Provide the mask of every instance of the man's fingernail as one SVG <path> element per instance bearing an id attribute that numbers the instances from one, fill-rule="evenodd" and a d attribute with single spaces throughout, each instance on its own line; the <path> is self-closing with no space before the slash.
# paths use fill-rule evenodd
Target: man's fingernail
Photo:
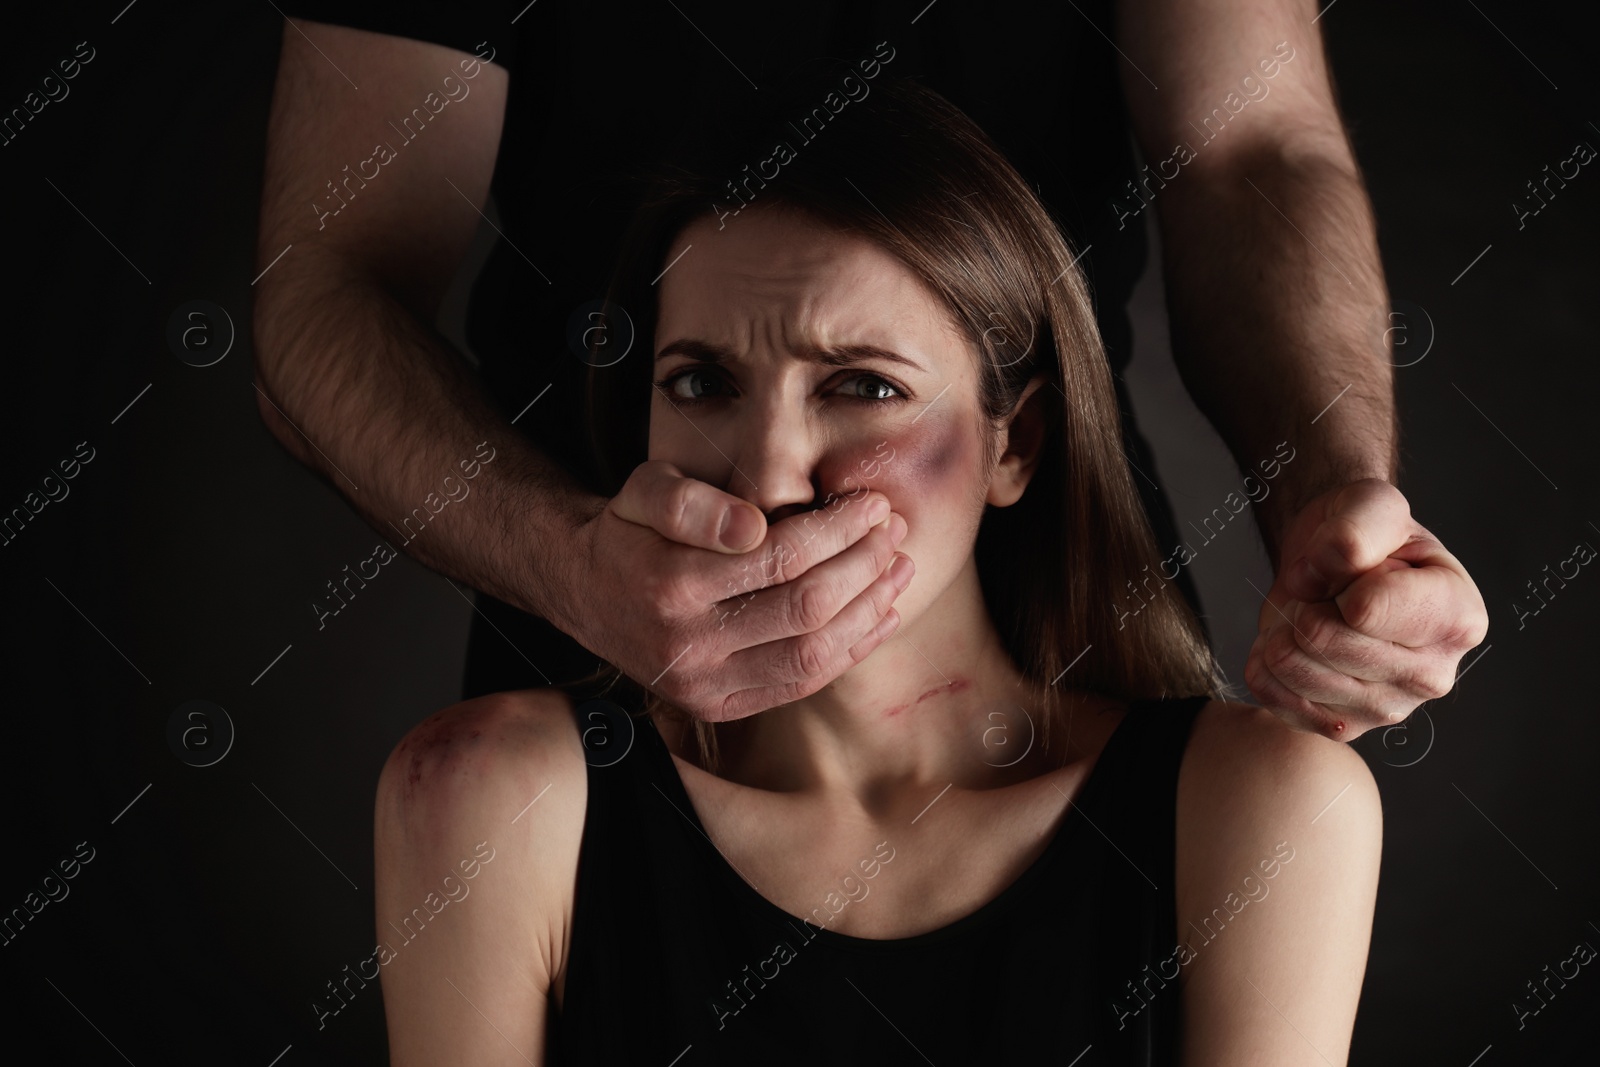
<path id="1" fill-rule="evenodd" d="M 1308 557 L 1301 557 L 1295 565 L 1299 572 L 1298 577 L 1302 582 L 1308 582 L 1320 586 L 1326 584 L 1326 579 L 1312 564 Z"/>
<path id="2" fill-rule="evenodd" d="M 877 524 L 887 517 L 891 510 L 889 501 L 885 497 L 875 496 L 868 505 L 866 512 L 869 526 Z"/>
<path id="3" fill-rule="evenodd" d="M 888 530 L 893 544 L 898 545 L 904 538 L 908 529 L 906 521 L 898 514 L 894 514 L 890 520 Z"/>
<path id="4" fill-rule="evenodd" d="M 743 549 L 749 547 L 760 533 L 761 520 L 750 508 L 730 507 L 725 513 L 719 531 L 719 540 L 723 546 L 732 549 Z"/>
<path id="5" fill-rule="evenodd" d="M 915 567 L 914 563 L 909 556 L 897 554 L 887 569 L 887 573 L 892 581 L 897 584 L 906 584 L 914 573 Z"/>

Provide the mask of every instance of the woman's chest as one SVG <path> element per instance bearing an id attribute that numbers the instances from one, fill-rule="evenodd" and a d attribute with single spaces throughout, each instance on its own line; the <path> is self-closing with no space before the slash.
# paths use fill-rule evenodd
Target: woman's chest
<path id="1" fill-rule="evenodd" d="M 873 939 L 906 938 L 938 929 L 982 908 L 1028 872 L 1053 841 L 1084 776 L 1080 767 L 1064 769 L 1001 789 L 970 791 L 951 786 L 929 789 L 910 804 L 894 804 L 880 816 L 867 816 L 860 808 L 819 798 L 753 790 L 705 775 L 689 774 L 684 783 L 709 839 L 722 858 L 752 891 L 790 915 L 849 936 Z"/>

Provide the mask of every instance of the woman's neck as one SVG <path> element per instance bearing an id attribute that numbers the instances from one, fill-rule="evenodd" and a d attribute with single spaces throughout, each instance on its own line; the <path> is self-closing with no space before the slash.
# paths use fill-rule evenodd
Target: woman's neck
<path id="1" fill-rule="evenodd" d="M 970 562 L 926 610 L 833 683 L 798 701 L 718 727 L 718 776 L 747 786 L 783 792 L 802 791 L 852 796 L 867 813 L 880 811 L 907 793 L 925 794 L 927 787 L 990 788 L 1029 778 L 1060 765 L 1072 755 L 1071 724 L 1091 708 L 1115 707 L 1117 703 L 1065 690 L 1063 725 L 1047 753 L 1042 743 L 1038 698 L 1011 659 L 986 609 L 974 561 Z M 1089 727 L 1079 733 L 1084 742 L 1103 731 Z M 673 746 L 686 757 L 690 745 Z"/>

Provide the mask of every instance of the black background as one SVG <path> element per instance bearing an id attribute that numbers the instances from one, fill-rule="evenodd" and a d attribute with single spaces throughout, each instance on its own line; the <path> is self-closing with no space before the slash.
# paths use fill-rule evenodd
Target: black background
<path id="1" fill-rule="evenodd" d="M 0 911 L 8 913 L 84 840 L 95 859 L 0 952 L 6 1043 L 35 1045 L 66 1063 L 271 1063 L 382 1063 L 382 1002 L 375 982 L 319 1031 L 310 1002 L 373 948 L 371 802 L 381 761 L 411 724 L 456 699 L 470 607 L 462 590 L 402 558 L 320 633 L 308 604 L 343 567 L 369 556 L 378 537 L 328 488 L 280 450 L 256 417 L 248 329 L 264 131 L 283 20 L 273 6 L 111 2 L 9 17 L 0 106 L 9 110 L 84 39 L 98 55 L 0 156 L 6 208 L 6 348 L 0 509 L 12 509 L 83 440 L 96 457 L 0 554 L 7 608 Z M 1537 4 L 1400 5 L 1341 0 L 1319 20 L 1376 210 L 1391 295 L 1425 310 L 1435 336 L 1425 360 L 1396 372 L 1404 428 L 1402 486 L 1417 516 L 1466 564 L 1489 603 L 1491 631 L 1456 690 L 1401 729 L 1358 741 L 1380 781 L 1386 814 L 1383 878 L 1352 1063 L 1557 1063 L 1593 1048 L 1600 979 L 1589 966 L 1519 1032 L 1512 1003 L 1581 941 L 1600 946 L 1595 704 L 1585 670 L 1596 642 L 1600 581 L 1586 569 L 1520 631 L 1512 599 L 1581 541 L 1600 544 L 1595 435 L 1596 220 L 1600 180 L 1588 166 L 1519 232 L 1511 204 L 1541 170 L 1600 140 L 1589 37 Z M 1139 347 L 1128 376 L 1180 520 L 1207 513 L 1238 477 L 1172 377 L 1153 266 L 1134 302 Z M 1259 602 L 1246 580 L 1266 577 L 1259 547 L 1238 538 L 1194 564 L 1225 666 L 1237 679 Z M 239 733 L 226 759 L 207 769 L 183 765 L 165 742 L 168 715 L 191 698 L 225 706 Z M 180 363 L 165 342 L 171 313 L 197 298 L 225 307 L 238 334 L 229 356 L 207 369 Z M 448 304 L 444 326 L 458 331 L 461 295 L 485 246 L 480 239 Z"/>

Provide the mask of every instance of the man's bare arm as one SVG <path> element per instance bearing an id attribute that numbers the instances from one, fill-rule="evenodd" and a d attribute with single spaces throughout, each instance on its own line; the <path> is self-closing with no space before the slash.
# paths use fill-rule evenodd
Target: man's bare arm
<path id="1" fill-rule="evenodd" d="M 478 205 L 485 201 L 498 147 L 508 79 L 504 69 L 475 61 L 461 70 L 464 54 L 442 46 L 307 22 L 317 46 L 287 23 L 269 134 L 257 270 L 291 246 L 259 281 L 254 326 L 259 406 L 268 425 L 289 452 L 325 477 L 380 531 L 408 516 L 451 474 L 480 498 L 473 506 L 452 508 L 445 521 L 406 547 L 418 561 L 531 612 L 542 613 L 539 578 L 526 546 L 555 539 L 561 525 L 581 522 L 580 492 L 560 468 L 528 446 L 493 407 L 462 357 L 429 325 L 478 225 L 474 206 L 450 190 L 447 179 Z M 440 92 L 446 74 L 466 89 L 369 181 L 349 181 L 343 165 L 372 156 L 375 143 L 400 140 L 387 125 L 401 101 L 421 103 L 429 91 Z M 495 452 L 469 484 L 458 465 L 486 440 Z"/>
<path id="2" fill-rule="evenodd" d="M 1119 0 L 1116 32 L 1128 59 L 1122 78 L 1140 145 L 1154 175 L 1139 198 L 1153 203 L 1160 219 L 1174 357 L 1188 389 L 1248 474 L 1277 476 L 1254 508 L 1276 577 L 1258 612 L 1258 635 L 1243 673 L 1253 695 L 1291 724 L 1345 741 L 1398 721 L 1453 688 L 1459 662 L 1487 633 L 1487 611 L 1467 571 L 1415 517 L 1396 485 L 1398 436 L 1388 338 L 1388 304 L 1372 210 L 1338 110 L 1312 0 Z"/>
<path id="3" fill-rule="evenodd" d="M 286 25 L 270 124 L 258 251 L 254 333 L 259 407 L 269 427 L 289 451 L 323 476 L 380 532 L 417 510 L 441 512 L 404 550 L 430 567 L 543 618 L 686 710 L 713 720 L 737 717 L 813 693 L 888 639 L 898 619 L 890 604 L 905 585 L 885 575 L 905 523 L 889 519 L 882 493 L 865 493 L 812 534 L 799 515 L 768 528 L 756 507 L 660 463 L 644 463 L 611 501 L 584 491 L 565 470 L 526 441 L 499 412 L 462 356 L 430 325 L 478 225 L 497 155 L 508 85 L 506 71 L 442 46 L 319 23 Z M 421 104 L 435 114 L 386 161 L 365 162 L 401 138 L 391 121 Z M 444 512 L 441 488 L 450 475 L 469 492 Z M 754 607 L 732 626 L 723 622 L 749 602 Z"/>
<path id="4" fill-rule="evenodd" d="M 1116 38 L 1132 62 L 1123 66 L 1123 84 L 1142 153 L 1151 169 L 1150 194 L 1160 221 L 1173 353 L 1186 386 L 1248 474 L 1286 441 L 1295 452 L 1255 512 L 1275 570 L 1286 526 L 1304 505 L 1324 491 L 1366 478 L 1395 479 L 1398 461 L 1392 370 L 1380 340 L 1387 325 L 1388 300 L 1370 201 L 1336 106 L 1313 3 L 1306 0 L 1120 0 Z"/>

